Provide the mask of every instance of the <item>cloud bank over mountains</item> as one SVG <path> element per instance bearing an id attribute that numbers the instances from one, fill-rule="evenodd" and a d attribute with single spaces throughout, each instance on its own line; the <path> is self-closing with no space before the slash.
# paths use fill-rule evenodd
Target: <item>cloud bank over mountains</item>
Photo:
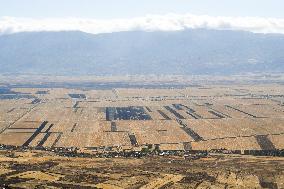
<path id="1" fill-rule="evenodd" d="M 140 17 L 128 19 L 119 19 L 103 20 L 95 19 L 73 18 L 51 18 L 41 19 L 27 18 L 5 17 L 0 17 L 0 34 L 7 34 L 21 32 L 48 31 L 65 31 L 78 30 L 84 32 L 95 34 L 104 33 L 109 33 L 123 31 L 177 31 L 187 29 L 195 29 L 199 28 L 225 30 L 239 30 L 248 31 L 256 33 L 279 33 L 284 34 L 284 19 L 252 17 L 215 17 L 204 15 L 199 15 L 187 14 L 183 15 L 173 14 L 168 14 L 166 15 L 148 15 L 144 17 Z"/>

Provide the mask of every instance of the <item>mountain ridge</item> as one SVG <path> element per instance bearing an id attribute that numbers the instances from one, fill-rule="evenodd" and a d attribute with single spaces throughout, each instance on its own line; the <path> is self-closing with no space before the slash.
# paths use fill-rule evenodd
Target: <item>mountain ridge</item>
<path id="1" fill-rule="evenodd" d="M 101 34 L 91 34 L 78 31 L 44 32 L 25 32 L 0 36 L 0 73 L 10 73 L 18 74 L 22 73 L 41 74 L 68 75 L 87 75 L 91 74 L 98 75 L 149 74 L 177 74 L 181 75 L 196 74 L 236 74 L 246 72 L 284 72 L 284 35 L 278 34 L 258 34 L 242 31 L 197 29 L 183 31 L 159 32 L 132 31 Z"/>

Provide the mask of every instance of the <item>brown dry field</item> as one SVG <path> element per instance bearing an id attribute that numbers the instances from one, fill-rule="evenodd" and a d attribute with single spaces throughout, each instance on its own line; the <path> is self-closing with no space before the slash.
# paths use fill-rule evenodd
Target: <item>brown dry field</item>
<path id="1" fill-rule="evenodd" d="M 69 147 L 88 148 L 103 147 L 132 148 L 149 144 L 154 144 L 162 146 L 168 146 L 168 149 L 181 149 L 181 145 L 189 144 L 191 150 L 209 150 L 216 149 L 239 150 L 267 150 L 284 149 L 284 86 L 279 84 L 238 85 L 207 85 L 178 88 L 158 89 L 135 88 L 91 89 L 43 88 L 10 88 L 12 92 L 23 94 L 32 96 L 28 98 L 23 97 L 11 99 L 0 98 L 0 144 L 19 146 L 40 147 Z M 72 97 L 68 94 L 78 95 Z"/>
<path id="2" fill-rule="evenodd" d="M 71 157 L 71 158 L 59 156 L 51 152 L 35 151 L 1 151 L 0 152 L 0 187 L 21 188 L 124 188 L 128 189 L 141 188 L 149 189 L 153 188 L 194 188 L 198 189 L 211 188 L 239 188 L 243 189 L 262 188 L 284 188 L 284 157 L 260 157 L 237 155 L 222 155 L 212 154 L 202 158 L 194 160 L 186 160 L 181 157 L 162 157 L 156 156 L 137 159 L 133 158 L 89 158 Z"/>

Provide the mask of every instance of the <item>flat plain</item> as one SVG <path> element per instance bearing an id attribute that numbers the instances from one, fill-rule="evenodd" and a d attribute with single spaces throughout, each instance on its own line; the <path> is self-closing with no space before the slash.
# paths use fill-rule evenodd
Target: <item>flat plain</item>
<path id="1" fill-rule="evenodd" d="M 210 150 L 215 149 L 238 150 L 272 150 L 284 148 L 284 86 L 279 84 L 261 84 L 257 85 L 217 85 L 162 89 L 156 88 L 152 89 L 146 88 L 117 88 L 101 90 L 97 89 L 41 88 L 10 88 L 2 91 L 0 103 L 0 144 L 19 146 L 38 147 L 42 146 L 47 147 L 103 148 L 107 147 L 120 148 L 129 148 L 151 144 L 154 145 L 167 146 L 174 149 L 180 149 L 182 145 L 193 150 Z"/>

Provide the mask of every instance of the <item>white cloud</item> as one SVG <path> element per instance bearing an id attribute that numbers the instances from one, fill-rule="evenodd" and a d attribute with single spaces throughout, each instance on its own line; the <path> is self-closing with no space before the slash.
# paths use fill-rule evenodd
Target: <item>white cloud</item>
<path id="1" fill-rule="evenodd" d="M 108 33 L 122 31 L 131 31 L 135 30 L 152 31 L 173 31 L 191 28 L 223 29 L 251 31 L 257 33 L 280 33 L 284 34 L 284 19 L 249 17 L 215 17 L 203 15 L 196 15 L 188 14 L 184 15 L 170 14 L 165 15 L 150 15 L 143 17 L 128 19 L 96 20 L 98 19 L 68 18 L 55 18 L 39 19 L 25 18 L 3 17 L 0 18 L 0 34 L 12 33 L 28 31 L 60 31 L 79 30 L 85 32 L 96 34 L 101 33 Z"/>

